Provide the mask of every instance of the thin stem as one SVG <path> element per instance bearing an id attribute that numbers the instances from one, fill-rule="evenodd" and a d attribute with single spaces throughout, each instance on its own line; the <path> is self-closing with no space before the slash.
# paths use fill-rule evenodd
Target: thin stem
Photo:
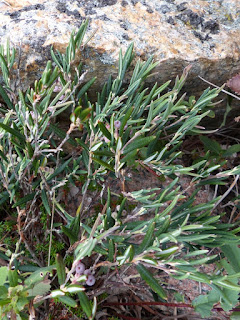
<path id="1" fill-rule="evenodd" d="M 228 189 L 222 196 L 219 200 L 215 205 L 213 209 L 215 209 L 223 200 L 231 191 L 236 184 L 239 178 L 239 175 L 237 175 L 235 179 Z"/>
<path id="2" fill-rule="evenodd" d="M 55 201 L 52 201 L 52 214 L 51 219 L 50 234 L 49 246 L 48 259 L 48 266 L 50 266 L 51 253 L 52 241 L 52 239 L 53 225 L 54 219 L 55 205 Z M 55 200 L 55 192 L 54 190 L 53 196 L 53 200 Z"/>
<path id="3" fill-rule="evenodd" d="M 83 194 L 82 200 L 80 205 L 77 211 L 77 214 L 79 210 L 80 217 L 82 213 L 84 208 L 84 203 L 87 196 L 87 192 L 89 185 L 91 181 L 90 174 L 91 176 L 91 170 L 92 158 L 92 154 L 93 153 L 89 152 L 88 170 L 88 178 L 86 182 L 85 188 Z M 93 132 L 91 132 L 90 139 L 90 144 L 89 149 L 90 151 L 93 144 Z"/>
<path id="4" fill-rule="evenodd" d="M 221 91 L 237 99 L 238 100 L 240 100 L 240 98 L 237 96 L 223 89 L 222 89 L 218 86 L 206 80 L 200 76 L 198 76 L 199 78 L 210 85 L 211 85 L 216 88 L 221 89 Z"/>

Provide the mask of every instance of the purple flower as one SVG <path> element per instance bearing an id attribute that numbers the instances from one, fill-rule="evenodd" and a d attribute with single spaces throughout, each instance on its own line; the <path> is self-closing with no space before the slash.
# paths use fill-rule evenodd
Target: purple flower
<path id="1" fill-rule="evenodd" d="M 76 270 L 75 268 L 76 274 L 82 275 L 83 274 L 85 270 L 85 266 L 82 262 L 78 262 L 76 266 Z"/>
<path id="2" fill-rule="evenodd" d="M 60 92 L 62 88 L 61 86 L 56 84 L 53 90 L 53 92 Z"/>
<path id="3" fill-rule="evenodd" d="M 121 125 L 121 122 L 119 120 L 116 120 L 115 122 L 114 120 L 114 124 L 115 128 L 119 129 Z"/>
<path id="4" fill-rule="evenodd" d="M 87 279 L 86 283 L 88 286 L 92 286 L 95 284 L 95 280 L 96 281 L 94 276 L 93 275 L 89 275 Z"/>

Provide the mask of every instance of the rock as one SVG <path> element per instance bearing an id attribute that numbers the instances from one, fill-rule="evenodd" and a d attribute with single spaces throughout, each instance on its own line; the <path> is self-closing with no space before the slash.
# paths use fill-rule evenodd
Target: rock
<path id="1" fill-rule="evenodd" d="M 189 93 L 198 96 L 208 85 L 199 79 L 198 75 L 220 86 L 240 71 L 240 9 L 237 0 L 195 0 L 184 2 L 180 0 L 166 1 L 154 0 L 150 1 L 142 0 L 60 0 L 9 0 L 0 2 L 0 34 L 1 42 L 5 43 L 8 37 L 14 47 L 21 47 L 21 56 L 20 69 L 21 81 L 20 85 L 24 90 L 40 76 L 50 55 L 50 48 L 53 44 L 55 49 L 64 50 L 68 42 L 71 31 L 80 27 L 82 21 L 89 17 L 90 23 L 86 38 L 93 36 L 81 53 L 81 58 L 85 63 L 85 67 L 88 71 L 88 79 L 97 76 L 97 80 L 92 89 L 95 93 L 99 89 L 110 74 L 116 75 L 119 50 L 121 47 L 124 52 L 129 44 L 133 41 L 135 45 L 136 58 L 146 60 L 151 54 L 160 62 L 155 74 L 150 81 L 162 83 L 174 78 L 182 73 L 184 67 L 191 63 L 193 66 L 186 86 Z M 225 111 L 225 104 L 219 109 L 220 113 Z"/>

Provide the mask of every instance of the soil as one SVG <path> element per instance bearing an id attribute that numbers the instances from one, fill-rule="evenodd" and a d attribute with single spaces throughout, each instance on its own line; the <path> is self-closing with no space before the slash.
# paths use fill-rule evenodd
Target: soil
<path id="1" fill-rule="evenodd" d="M 144 282 L 140 280 L 134 267 L 122 269 L 120 275 L 117 270 L 112 272 L 106 276 L 105 285 L 99 279 L 93 291 L 88 292 L 90 296 L 94 296 L 101 297 L 104 292 L 109 296 L 105 299 L 100 298 L 99 310 L 95 319 L 99 320 L 114 319 L 110 316 L 115 316 L 121 319 L 143 320 L 152 319 L 172 319 L 193 320 L 202 319 L 190 306 L 192 301 L 201 294 L 207 293 L 211 289 L 208 285 L 199 283 L 188 279 L 182 280 L 176 280 L 165 275 L 161 275 L 161 281 L 168 293 L 168 299 L 166 304 L 154 305 L 145 305 L 140 303 L 153 301 L 153 296 Z M 161 190 L 167 187 L 172 180 L 169 178 L 163 179 L 148 168 L 140 165 L 135 169 L 128 169 L 123 172 L 125 178 L 124 185 L 120 182 L 110 176 L 106 180 L 103 194 L 99 191 L 90 191 L 88 192 L 83 213 L 85 218 L 96 214 L 96 207 L 99 211 L 99 203 L 102 198 L 107 198 L 107 188 L 109 187 L 112 193 L 120 194 L 124 190 L 124 196 L 130 195 L 132 191 L 143 189 L 158 188 Z M 65 200 L 66 210 L 73 215 L 74 215 L 82 199 L 81 185 L 71 188 Z M 189 176 L 181 176 L 176 186 L 180 186 L 181 193 L 187 198 L 194 192 L 195 188 Z M 195 205 L 209 202 L 214 196 L 214 191 L 207 186 L 202 186 L 195 198 Z M 229 319 L 229 314 L 225 312 L 217 310 L 213 310 L 213 315 L 205 320 L 222 320 Z M 214 271 L 215 265 L 201 266 L 201 271 L 207 274 Z M 176 293 L 180 294 L 183 300 L 180 302 L 176 302 Z M 123 305 L 130 302 L 132 305 Z"/>

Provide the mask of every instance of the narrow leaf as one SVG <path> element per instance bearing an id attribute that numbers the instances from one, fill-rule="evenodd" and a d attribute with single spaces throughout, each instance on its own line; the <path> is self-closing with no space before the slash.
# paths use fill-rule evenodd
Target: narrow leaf
<path id="1" fill-rule="evenodd" d="M 136 139 L 126 147 L 123 150 L 123 154 L 127 154 L 132 151 L 136 149 L 139 149 L 147 145 L 153 140 L 155 139 L 155 136 L 148 136 L 150 137 L 139 138 L 141 139 Z"/>
<path id="2" fill-rule="evenodd" d="M 70 307 L 75 308 L 77 307 L 77 302 L 75 300 L 68 296 L 60 296 L 59 295 L 58 300 L 61 302 Z"/>
<path id="3" fill-rule="evenodd" d="M 78 296 L 79 298 L 80 304 L 83 310 L 86 314 L 88 318 L 90 318 L 92 313 L 92 310 L 90 302 L 86 294 L 84 293 L 86 292 L 78 292 Z"/>
<path id="4" fill-rule="evenodd" d="M 149 285 L 151 289 L 159 295 L 159 297 L 165 300 L 167 297 L 166 293 L 165 292 L 159 284 L 158 282 L 152 275 L 142 264 L 139 264 L 136 266 L 137 270 L 144 281 Z"/>
<path id="5" fill-rule="evenodd" d="M 57 254 L 56 257 L 56 265 L 58 280 L 59 284 L 61 285 L 65 282 L 66 276 L 65 266 L 62 256 L 59 254 Z"/>

